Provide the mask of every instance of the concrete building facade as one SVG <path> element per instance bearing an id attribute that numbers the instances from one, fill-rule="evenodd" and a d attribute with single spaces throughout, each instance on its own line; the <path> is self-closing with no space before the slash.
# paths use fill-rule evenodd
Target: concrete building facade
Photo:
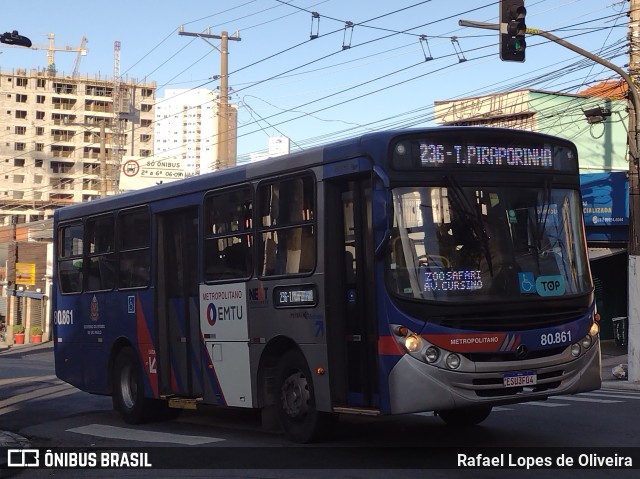
<path id="1" fill-rule="evenodd" d="M 207 89 L 165 89 L 163 97 L 157 99 L 155 110 L 154 156 L 159 159 L 168 159 L 181 162 L 186 177 L 213 171 L 218 159 L 218 112 L 217 91 Z M 237 147 L 237 107 L 230 105 L 229 124 L 228 157 L 235 163 Z"/>
<path id="2" fill-rule="evenodd" d="M 119 160 L 123 155 L 151 156 L 153 152 L 153 135 L 155 83 L 122 82 L 117 85 L 121 101 L 114 102 L 115 82 L 110 78 L 68 77 L 51 76 L 47 70 L 14 69 L 10 71 L 0 71 L 0 185 L 0 225 L 9 225 L 13 221 L 24 223 L 51 218 L 54 208 L 97 198 L 103 193 L 105 183 L 107 195 L 118 191 Z"/>

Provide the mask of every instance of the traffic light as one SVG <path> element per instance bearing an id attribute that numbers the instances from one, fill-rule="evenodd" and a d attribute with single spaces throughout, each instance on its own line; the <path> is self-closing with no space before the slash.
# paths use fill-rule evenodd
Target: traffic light
<path id="1" fill-rule="evenodd" d="M 516 61 L 521 62 L 525 61 L 525 55 L 526 43 L 525 38 L 526 26 L 525 22 L 526 10 L 523 0 L 500 0 L 500 57 L 502 61 Z"/>

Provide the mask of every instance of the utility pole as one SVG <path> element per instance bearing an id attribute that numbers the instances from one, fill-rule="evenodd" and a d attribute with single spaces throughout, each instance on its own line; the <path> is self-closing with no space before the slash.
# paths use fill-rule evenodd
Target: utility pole
<path id="1" fill-rule="evenodd" d="M 109 178 L 107 164 L 106 141 L 106 120 L 101 118 L 98 122 L 100 130 L 99 137 L 100 150 L 99 153 L 100 175 L 100 197 L 106 197 L 107 195 Z M 93 124 L 89 125 L 86 123 L 74 123 L 64 120 L 64 126 L 75 126 L 82 127 L 86 129 L 93 126 Z M 95 137 L 92 133 L 92 143 Z"/>
<path id="2" fill-rule="evenodd" d="M 640 380 L 640 233 L 639 223 L 640 219 L 639 155 L 639 151 L 640 105 L 638 101 L 632 101 L 630 106 L 629 123 L 629 149 L 630 153 L 629 166 L 629 202 L 628 283 L 628 335 L 627 339 L 628 357 L 628 380 L 636 382 Z M 630 20 L 629 25 L 630 61 L 629 66 L 630 82 L 629 89 L 637 92 L 636 83 L 640 77 L 640 54 L 638 42 L 640 38 L 640 0 L 630 0 L 629 13 Z"/>
<path id="3" fill-rule="evenodd" d="M 537 29 L 527 28 L 526 33 L 541 36 L 552 41 L 612 70 L 621 76 L 628 85 L 629 95 L 629 185 L 628 291 L 628 379 L 631 383 L 640 381 L 640 225 L 635 223 L 640 221 L 639 154 L 638 147 L 640 143 L 640 94 L 632 76 L 617 66 L 550 33 Z M 630 0 L 630 36 L 632 58 L 630 66 L 630 73 L 639 76 L 637 67 L 640 60 L 638 53 L 638 47 L 634 45 L 640 34 L 638 21 L 640 17 L 638 10 L 640 6 L 640 0 Z M 500 24 L 460 20 L 458 25 L 463 26 L 496 30 L 500 30 Z"/>
<path id="4" fill-rule="evenodd" d="M 107 172 L 106 149 L 106 143 L 105 120 L 101 118 L 100 123 L 100 150 L 99 157 L 100 165 L 100 196 L 103 198 L 107 196 Z"/>
<path id="5" fill-rule="evenodd" d="M 226 31 L 221 32 L 221 35 L 213 35 L 209 33 L 184 32 L 182 25 L 179 30 L 179 35 L 199 37 L 203 39 L 211 46 L 220 52 L 221 56 L 220 77 L 220 90 L 218 108 L 218 128 L 217 161 L 212 170 L 222 169 L 231 166 L 235 166 L 235 154 L 233 158 L 229 158 L 229 123 L 228 86 L 228 40 L 241 41 L 240 37 L 236 35 L 230 37 Z M 222 40 L 220 49 L 207 40 L 209 38 Z"/>

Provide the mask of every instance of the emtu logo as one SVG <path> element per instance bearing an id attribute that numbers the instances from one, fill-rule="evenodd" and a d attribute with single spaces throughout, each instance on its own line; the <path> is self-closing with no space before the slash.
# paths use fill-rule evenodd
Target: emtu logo
<path id="1" fill-rule="evenodd" d="M 217 316 L 217 311 L 215 306 L 214 303 L 209 303 L 206 314 L 208 323 L 212 326 L 214 326 L 216 322 Z"/>

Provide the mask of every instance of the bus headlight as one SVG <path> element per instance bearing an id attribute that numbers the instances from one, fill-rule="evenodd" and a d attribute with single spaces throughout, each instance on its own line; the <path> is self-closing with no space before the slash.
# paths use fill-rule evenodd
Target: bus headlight
<path id="1" fill-rule="evenodd" d="M 590 329 L 589 334 L 593 337 L 595 337 L 599 332 L 599 325 L 597 322 L 593 322 Z"/>
<path id="2" fill-rule="evenodd" d="M 575 343 L 571 345 L 571 352 L 572 356 L 577 357 L 580 355 L 581 349 L 579 344 Z"/>
<path id="3" fill-rule="evenodd" d="M 452 354 L 447 355 L 445 359 L 446 365 L 451 369 L 457 369 L 460 365 L 461 360 L 459 355 L 455 353 L 450 353 Z"/>
<path id="4" fill-rule="evenodd" d="M 440 354 L 439 349 L 433 346 L 429 346 L 425 351 L 424 356 L 425 361 L 430 364 L 436 362 L 438 359 Z"/>
<path id="5" fill-rule="evenodd" d="M 590 348 L 593 343 L 592 336 L 588 334 L 580 341 L 580 345 L 586 350 Z"/>
<path id="6" fill-rule="evenodd" d="M 422 340 L 419 336 L 415 334 L 411 334 L 405 338 L 404 345 L 408 352 L 414 352 L 418 351 L 422 348 L 423 344 Z"/>

